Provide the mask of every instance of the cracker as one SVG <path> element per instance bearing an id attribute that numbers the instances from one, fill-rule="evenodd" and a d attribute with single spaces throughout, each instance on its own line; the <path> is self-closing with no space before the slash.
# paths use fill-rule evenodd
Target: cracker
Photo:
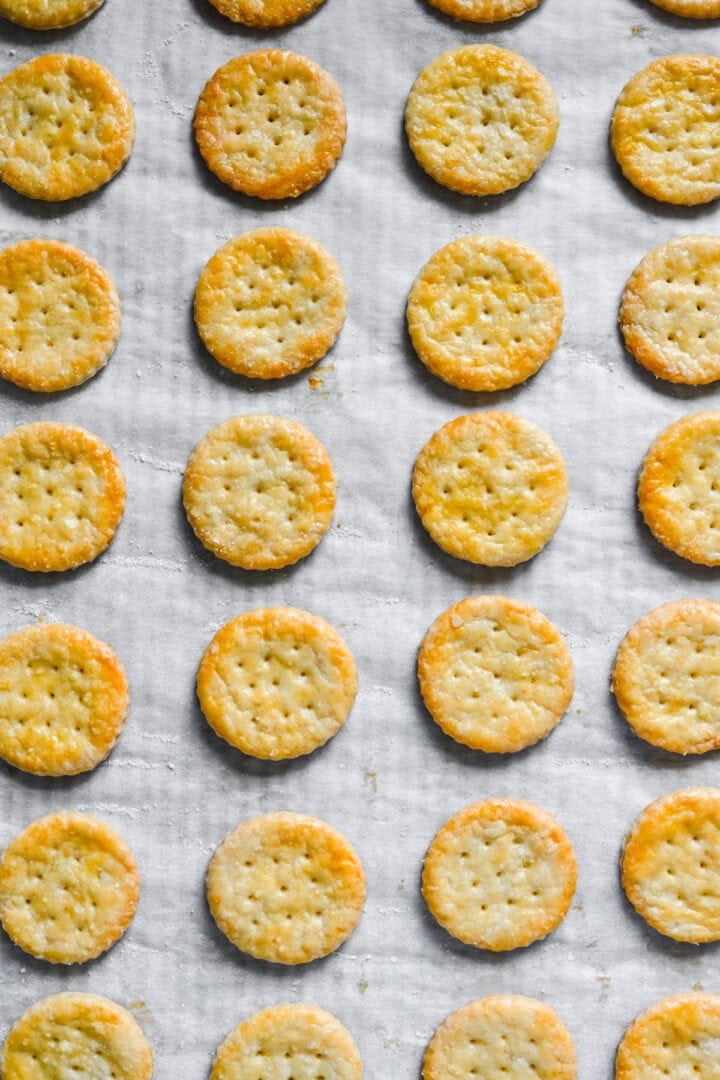
<path id="1" fill-rule="evenodd" d="M 188 520 L 202 544 L 220 558 L 236 566 L 257 570 L 275 569 L 292 564 L 310 553 L 329 527 L 335 504 L 335 477 L 326 448 L 303 426 L 287 419 L 268 415 L 247 415 L 233 418 L 212 429 L 198 444 L 190 458 L 185 474 L 183 497 Z"/>
<path id="2" fill-rule="evenodd" d="M 150 1080 L 153 1069 L 153 1054 L 144 1034 L 131 1014 L 111 1000 L 94 994 L 66 992 L 43 998 L 26 1010 L 12 1028 L 5 1042 L 0 1069 L 1 1080 L 60 1080 L 71 1075 L 87 1080 Z"/>
<path id="3" fill-rule="evenodd" d="M 134 916 L 139 896 L 139 878 L 133 853 L 119 835 L 103 822 L 88 814 L 61 812 L 36 820 L 9 844 L 0 861 L 0 920 L 5 931 L 19 947 L 36 958 L 63 964 L 83 963 L 103 953 L 122 936 Z"/>
<path id="4" fill-rule="evenodd" d="M 81 250 L 55 240 L 35 239 L 18 243 L 0 252 L 0 376 L 25 389 L 44 392 L 60 391 L 83 383 L 103 367 L 114 350 L 120 331 L 120 301 L 110 277 L 97 262 Z"/>
<path id="5" fill-rule="evenodd" d="M 22 569 L 47 572 L 71 569 L 96 558 L 110 543 L 121 520 L 125 504 L 125 483 L 123 474 L 112 452 L 100 439 L 82 428 L 67 424 L 40 421 L 18 427 L 0 438 L 0 558 Z"/>
<path id="6" fill-rule="evenodd" d="M 198 147 L 209 169 L 222 181 L 237 191 L 264 199 L 280 199 L 298 196 L 321 182 L 337 163 L 345 142 L 347 126 L 344 102 L 340 88 L 327 72 L 307 57 L 288 51 L 269 49 L 238 56 L 217 70 L 201 93 L 195 114 L 194 127 Z"/>
<path id="7" fill-rule="evenodd" d="M 559 721 L 570 703 L 574 687 L 573 666 L 568 647 L 556 627 L 533 607 L 502 595 L 471 597 L 453 605 L 432 624 L 419 649 L 418 674 L 423 701 L 437 724 L 453 739 L 473 749 L 489 752 L 513 752 L 529 747 L 548 735 Z"/>
<path id="8" fill-rule="evenodd" d="M 657 1001 L 636 1018 L 626 1032 L 618 1048 L 615 1069 L 615 1080 L 647 1080 L 652 1076 L 668 1076 L 676 1080 L 686 1077 L 698 1077 L 702 1080 L 714 1080 L 718 1075 L 718 1043 L 720 1039 L 720 996 L 702 992 L 676 994 Z"/>
<path id="9" fill-rule="evenodd" d="M 338 632 L 322 618 L 298 609 L 275 607 L 247 612 L 230 621 L 217 632 L 202 658 L 197 677 L 197 691 L 203 713 L 214 731 L 231 745 L 254 757 L 271 760 L 292 758 L 312 752 L 335 735 L 345 721 L 357 693 L 357 674 L 353 655 Z"/>
<path id="10" fill-rule="evenodd" d="M 455 19 L 480 23 L 495 22 L 517 17 L 522 15 L 538 6 L 540 0 L 428 0 L 434 7 Z"/>
<path id="11" fill-rule="evenodd" d="M 611 142 L 616 159 L 626 179 L 643 193 L 659 201 L 683 205 L 706 203 L 720 196 L 720 59 L 713 56 L 678 54 L 654 61 L 631 79 L 620 94 L 612 117 Z"/>
<path id="12" fill-rule="evenodd" d="M 720 0 L 650 0 L 655 6 L 673 14 L 694 19 L 707 19 L 720 17 Z"/>
<path id="13" fill-rule="evenodd" d="M 308 16 L 322 4 L 324 0 L 210 0 L 214 7 L 223 15 L 236 22 L 253 27 L 268 28 L 284 26 L 294 23 Z"/>
<path id="14" fill-rule="evenodd" d="M 218 927 L 238 949 L 258 959 L 289 965 L 306 963 L 331 953 L 345 941 L 360 919 L 365 898 L 365 878 L 359 858 L 345 837 L 327 823 L 295 813 L 279 812 L 244 821 L 216 848 L 207 873 L 207 901 Z"/>
<path id="15" fill-rule="evenodd" d="M 440 428 L 420 451 L 413 474 L 412 493 L 423 526 L 442 549 L 456 557 L 487 566 L 513 566 L 536 555 L 553 536 L 566 510 L 568 487 L 566 468 L 557 447 L 547 434 L 531 422 L 513 413 L 488 411 L 459 417 Z"/>
<path id="16" fill-rule="evenodd" d="M 708 788 L 682 789 L 660 798 L 645 808 L 635 821 L 624 842 L 621 865 L 622 881 L 627 898 L 639 914 L 657 931 L 676 940 L 698 943 L 720 940 L 720 895 L 717 882 L 720 871 L 720 789 Z"/>
<path id="17" fill-rule="evenodd" d="M 24 27 L 39 30 L 55 30 L 73 25 L 88 17 L 101 6 L 104 0 L 0 0 L 0 16 Z"/>
<path id="18" fill-rule="evenodd" d="M 232 1031 L 218 1049 L 209 1080 L 275 1080 L 279 1077 L 291 1076 L 295 1080 L 346 1080 L 361 1080 L 363 1070 L 358 1050 L 350 1033 L 332 1014 L 318 1007 L 301 1004 L 284 1004 L 265 1009 L 251 1016 Z"/>
<path id="19" fill-rule="evenodd" d="M 574 893 L 577 873 L 574 853 L 567 835 L 551 815 L 534 804 L 515 799 L 497 798 L 470 805 L 448 820 L 435 836 L 425 858 L 422 877 L 422 893 L 431 913 L 447 932 L 464 943 L 493 951 L 503 951 L 525 946 L 544 937 L 558 926 L 566 914 Z"/>
<path id="20" fill-rule="evenodd" d="M 50 776 L 72 775 L 93 769 L 108 755 L 119 736 L 127 714 L 129 693 L 123 668 L 111 648 L 84 630 L 62 624 L 39 624 L 16 631 L 0 643 L 0 758 L 25 772 Z"/>
<path id="21" fill-rule="evenodd" d="M 546 362 L 559 340 L 563 319 L 562 287 L 552 266 L 537 250 L 510 238 L 477 235 L 460 239 L 440 249 L 423 267 L 410 292 L 407 309 L 408 329 L 416 352 L 428 369 L 446 382 L 465 390 L 492 391 L 508 388 L 526 380 Z"/>
<path id="22" fill-rule="evenodd" d="M 489 996 L 473 1001 L 449 1015 L 436 1031 L 427 1049 L 423 1064 L 423 1080 L 457 1080 L 474 1076 L 488 1079 L 502 1076 L 508 1080 L 576 1080 L 576 1054 L 571 1036 L 555 1011 L 543 1002 L 525 996 L 502 994 Z"/>
<path id="23" fill-rule="evenodd" d="M 720 410 L 689 415 L 672 424 L 659 435 L 648 451 L 640 472 L 638 487 L 639 506 L 646 523 L 658 541 L 673 552 L 693 562 L 712 566 L 720 564 Z"/>
<path id="24" fill-rule="evenodd" d="M 465 194 L 482 196 L 500 193 L 514 188 L 530 178 L 544 161 L 555 141 L 559 120 L 558 106 L 550 84 L 527 60 L 513 52 L 490 45 L 467 45 L 441 54 L 420 73 L 409 92 L 405 116 L 405 127 L 410 146 L 421 167 L 439 184 Z"/>
<path id="25" fill-rule="evenodd" d="M 205 345 L 217 361 L 235 373 L 254 378 L 275 379 L 299 372 L 320 360 L 332 346 L 344 322 L 346 311 L 346 291 L 341 271 L 336 261 L 322 245 L 301 233 L 281 228 L 262 228 L 236 237 L 217 251 L 206 265 L 200 277 L 195 296 L 195 322 Z"/>
<path id="26" fill-rule="evenodd" d="M 124 89 L 107 69 L 89 59 L 65 54 L 52 54 L 39 57 L 19 66 L 0 80 L 0 179 L 21 194 L 40 200 L 61 201 L 90 193 L 113 178 L 131 155 L 135 132 L 133 111 Z"/>
<path id="27" fill-rule="evenodd" d="M 622 713 L 637 735 L 656 746 L 679 754 L 700 754 L 720 748 L 720 603 L 704 600 L 683 600 L 664 604 L 641 618 L 629 631 L 619 648 L 613 671 L 612 688 Z"/>

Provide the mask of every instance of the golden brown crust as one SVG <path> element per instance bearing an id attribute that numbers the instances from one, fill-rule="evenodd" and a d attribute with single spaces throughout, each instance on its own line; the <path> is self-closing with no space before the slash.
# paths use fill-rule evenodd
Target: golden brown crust
<path id="1" fill-rule="evenodd" d="M 219 68 L 203 89 L 195 112 L 194 129 L 199 150 L 210 170 L 233 189 L 264 199 L 279 199 L 298 196 L 318 184 L 336 165 L 345 142 L 347 126 L 344 102 L 340 88 L 326 71 L 306 57 L 292 52 L 272 49 L 240 55 Z"/>
<path id="2" fill-rule="evenodd" d="M 615 1080 L 647 1080 L 652 1076 L 690 1077 L 697 1076 L 704 1080 L 712 1080 L 717 1074 L 717 1046 L 720 1039 L 720 996 L 703 992 L 676 994 L 657 1001 L 636 1018 L 626 1032 L 618 1048 L 615 1067 Z"/>
<path id="3" fill-rule="evenodd" d="M 432 5 L 444 13 L 455 19 L 480 23 L 490 23 L 518 17 L 538 6 L 540 0 L 428 0 Z"/>
<path id="4" fill-rule="evenodd" d="M 324 0 L 209 0 L 219 12 L 233 21 L 252 27 L 269 28 L 290 25 L 308 16 L 322 4 Z"/>
<path id="5" fill-rule="evenodd" d="M 0 0 L 0 15 L 19 25 L 36 30 L 55 30 L 73 25 L 85 19 L 101 6 L 104 0 Z"/>
<path id="6" fill-rule="evenodd" d="M 655 6 L 673 14 L 692 19 L 707 19 L 720 17 L 720 0 L 650 0 Z"/>

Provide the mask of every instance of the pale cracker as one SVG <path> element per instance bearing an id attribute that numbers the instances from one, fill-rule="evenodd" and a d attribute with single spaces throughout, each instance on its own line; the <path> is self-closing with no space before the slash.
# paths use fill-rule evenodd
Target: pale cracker
<path id="1" fill-rule="evenodd" d="M 438 183 L 465 194 L 480 196 L 495 194 L 514 188 L 528 179 L 540 166 L 554 144 L 559 121 L 557 101 L 547 80 L 527 60 L 513 52 L 490 45 L 467 45 L 441 54 L 422 71 L 413 84 L 407 101 L 405 125 L 410 146 L 421 167 Z"/>
<path id="2" fill-rule="evenodd" d="M 684 205 L 706 203 L 720 196 L 720 59 L 713 56 L 678 54 L 654 61 L 630 80 L 621 93 L 614 110 L 611 127 L 611 144 L 618 163 L 627 180 L 645 194 L 659 201 Z"/>
<path id="3" fill-rule="evenodd" d="M 572 1039 L 566 1027 L 551 1007 L 536 999 L 518 995 L 502 994 L 489 996 L 473 1001 L 449 1015 L 436 1031 L 427 1049 L 423 1064 L 423 1080 L 468 1080 L 472 1076 L 493 1080 L 501 1075 L 506 1080 L 576 1080 L 576 1054 Z"/>
<path id="4" fill-rule="evenodd" d="M 51 776 L 72 775 L 93 769 L 108 755 L 119 736 L 127 714 L 129 694 L 124 671 L 112 649 L 89 633 L 74 626 L 42 623 L 16 631 L 0 643 L 0 758 L 25 772 Z"/>
<path id="5" fill-rule="evenodd" d="M 114 350 L 120 331 L 120 301 L 116 290 L 106 271 L 86 253 L 67 244 L 52 240 L 36 239 L 18 243 L 0 252 L 0 376 L 25 389 L 44 392 L 64 390 L 84 382 L 103 367 Z"/>
<path id="6" fill-rule="evenodd" d="M 299 609 L 276 607 L 246 612 L 227 623 L 217 632 L 203 656 L 197 676 L 197 692 L 204 717 L 219 736 L 248 755 L 271 760 L 292 758 L 312 752 L 336 734 L 346 719 L 357 693 L 357 673 L 353 655 L 338 632 L 326 620 Z"/>
<path id="7" fill-rule="evenodd" d="M 425 858 L 422 877 L 422 893 L 431 913 L 446 931 L 464 943 L 493 951 L 504 951 L 528 945 L 553 931 L 566 915 L 575 890 L 577 872 L 574 852 L 565 832 L 551 815 L 534 804 L 515 799 L 497 798 L 470 805 L 448 820 L 435 836 Z"/>
<path id="8" fill-rule="evenodd" d="M 536 555 L 553 536 L 565 512 L 568 493 L 568 478 L 561 454 L 549 436 L 532 422 L 512 413 L 490 411 L 462 416 L 447 423 L 433 435 L 420 452 L 413 472 L 412 493 L 418 513 L 431 538 L 445 551 L 458 558 L 488 566 L 513 566 Z"/>
<path id="9" fill-rule="evenodd" d="M 638 485 L 639 506 L 646 523 L 659 542 L 677 554 L 693 562 L 712 566 L 720 564 L 720 410 L 689 415 L 672 424 L 658 436 L 650 448 L 641 468 Z"/>
<path id="10" fill-rule="evenodd" d="M 335 482 L 332 464 L 324 445 L 302 425 L 281 417 L 266 415 L 249 415 L 232 418 L 211 430 L 197 445 L 188 463 L 182 493 L 188 520 L 202 544 L 220 558 L 236 566 L 256 570 L 275 569 L 291 564 L 310 553 L 329 527 L 335 504 Z"/>
<path id="11" fill-rule="evenodd" d="M 59 812 L 35 821 L 10 843 L 0 861 L 0 920 L 5 931 L 20 948 L 39 959 L 62 964 L 82 963 L 103 953 L 123 935 L 135 913 L 139 895 L 139 876 L 133 854 L 122 838 L 102 821 L 88 814 Z"/>
<path id="12" fill-rule="evenodd" d="M 93 191 L 112 179 L 128 159 L 133 147 L 135 131 L 132 107 L 122 86 L 107 69 L 87 58 L 62 54 L 51 54 L 36 58 L 18 67 L 0 80 L 0 179 L 21 194 L 41 200 L 67 200 Z"/>
<path id="13" fill-rule="evenodd" d="M 538 6 L 540 0 L 428 0 L 432 5 L 445 14 L 455 19 L 480 23 L 496 22 L 520 16 Z"/>
<path id="14" fill-rule="evenodd" d="M 615 1080 L 647 1080 L 651 1077 L 669 1076 L 674 1080 L 696 1077 L 700 1080 L 717 1080 L 720 1075 L 720 1064 L 718 1060 L 718 1045 L 720 1041 L 720 996 L 702 992 L 676 994 L 657 1001 L 637 1017 L 627 1030 L 618 1048 L 615 1066 Z"/>
<path id="15" fill-rule="evenodd" d="M 705 600 L 683 600 L 667 603 L 645 615 L 629 631 L 619 648 L 613 671 L 612 688 L 620 708 L 635 733 L 653 745 L 680 754 L 700 754 L 720 748 L 720 603 Z"/>
<path id="16" fill-rule="evenodd" d="M 651 0 L 657 7 L 676 15 L 694 19 L 707 19 L 720 17 L 720 0 Z"/>
<path id="17" fill-rule="evenodd" d="M 96 436 L 79 427 L 60 423 L 39 421 L 18 427 L 0 438 L 0 558 L 22 569 L 47 572 L 71 569 L 97 557 L 110 543 L 121 520 L 125 504 L 125 479 L 112 451 Z"/>
<path id="18" fill-rule="evenodd" d="M 198 147 L 209 169 L 221 180 L 235 190 L 264 199 L 279 199 L 298 196 L 321 182 L 337 163 L 345 142 L 347 127 L 345 108 L 340 88 L 327 72 L 307 57 L 288 51 L 270 49 L 238 56 L 216 71 L 201 93 L 195 114 L 194 127 Z"/>
<path id="19" fill-rule="evenodd" d="M 622 882 L 627 898 L 640 915 L 657 931 L 677 940 L 698 943 L 720 940 L 720 891 L 717 884 L 720 871 L 720 790 L 708 787 L 678 790 L 660 798 L 645 808 L 635 821 L 625 839 L 621 863 Z"/>
<path id="20" fill-rule="evenodd" d="M 241 235 L 228 242 L 214 254 L 202 271 L 195 294 L 194 310 L 196 325 L 206 347 L 218 362 L 235 373 L 254 378 L 274 379 L 297 373 L 320 360 L 330 350 L 345 320 L 347 296 L 342 274 L 336 261 L 320 243 L 296 231 L 280 228 L 262 228 Z"/>
<path id="21" fill-rule="evenodd" d="M 327 823 L 295 813 L 279 812 L 244 821 L 216 848 L 207 873 L 207 901 L 218 927 L 238 949 L 258 959 L 289 965 L 305 963 L 331 953 L 345 941 L 360 919 L 365 898 L 365 877 L 359 858 L 345 837 Z"/>
<path id="22" fill-rule="evenodd" d="M 219 12 L 233 21 L 252 27 L 269 28 L 284 26 L 294 23 L 308 16 L 322 4 L 324 0 L 209 0 Z"/>
<path id="23" fill-rule="evenodd" d="M 676 238 L 653 250 L 640 262 L 627 283 L 620 308 L 620 324 L 626 346 L 635 359 L 656 376 L 677 383 L 700 386 L 720 378 L 720 238 L 700 234 Z"/>
<path id="24" fill-rule="evenodd" d="M 237 1026 L 226 1038 L 217 1051 L 209 1080 L 276 1080 L 280 1077 L 290 1076 L 296 1080 L 361 1080 L 363 1070 L 359 1052 L 349 1031 L 330 1013 L 318 1007 L 301 1004 L 281 1004 L 256 1013 Z"/>
<path id="25" fill-rule="evenodd" d="M 511 752 L 521 750 L 546 737 L 559 721 L 572 699 L 574 684 L 572 660 L 565 641 L 554 625 L 534 607 L 498 594 L 468 598 L 453 605 L 432 624 L 419 649 L 418 674 L 423 701 L 437 724 L 453 739 L 471 748 L 489 752 Z"/>
<path id="26" fill-rule="evenodd" d="M 546 362 L 559 340 L 563 321 L 563 303 L 560 283 L 552 266 L 538 251 L 518 241 L 502 237 L 475 235 L 456 240 L 437 251 L 421 270 L 412 287 L 407 304 L 408 327 L 413 346 L 427 368 L 448 383 L 465 390 L 488 391 L 502 390 L 526 380 Z"/>
<path id="27" fill-rule="evenodd" d="M 0 0 L 0 16 L 25 27 L 38 30 L 55 30 L 73 25 L 88 17 L 101 6 L 104 0 Z"/>
<path id="28" fill-rule="evenodd" d="M 29 1007 L 11 1029 L 4 1046 L 0 1070 L 1 1080 L 66 1080 L 70 1075 L 82 1080 L 151 1080 L 153 1069 L 153 1054 L 144 1034 L 131 1014 L 113 1001 L 93 994 L 66 992 L 43 998 Z"/>

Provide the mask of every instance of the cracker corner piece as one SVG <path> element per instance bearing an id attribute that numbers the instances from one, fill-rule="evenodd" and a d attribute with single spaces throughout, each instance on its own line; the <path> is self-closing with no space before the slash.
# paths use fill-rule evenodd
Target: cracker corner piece
<path id="1" fill-rule="evenodd" d="M 315 1080 L 319 1070 L 337 1080 L 361 1080 L 363 1069 L 358 1049 L 350 1033 L 334 1015 L 319 1007 L 303 1004 L 280 1004 L 253 1014 L 231 1031 L 218 1049 L 214 1060 L 210 1080 L 237 1080 L 238 1076 L 252 1075 L 257 1080 L 272 1080 L 288 1070 L 296 1080 Z"/>
<path id="2" fill-rule="evenodd" d="M 479 23 L 492 23 L 519 17 L 538 6 L 541 0 L 429 0 L 430 4 L 445 14 L 457 20 Z"/>
<path id="3" fill-rule="evenodd" d="M 270 49 L 239 55 L 217 70 L 202 90 L 195 113 L 194 130 L 199 150 L 209 169 L 225 184 L 247 195 L 270 200 L 296 197 L 320 183 L 337 164 L 346 139 L 347 121 L 343 96 L 339 86 L 326 71 L 308 57 L 289 51 Z"/>
<path id="4" fill-rule="evenodd" d="M 94 1075 L 115 1076 L 117 1080 L 150 1080 L 153 1072 L 153 1053 L 144 1033 L 132 1015 L 125 1009 L 110 999 L 89 993 L 63 992 L 38 1000 L 25 1011 L 10 1030 L 3 1048 L 0 1069 L 1 1080 L 42 1080 L 64 1069 L 87 1073 L 88 1061 L 94 1059 L 103 1070 Z"/>
<path id="5" fill-rule="evenodd" d="M 717 1066 L 717 1046 L 720 1039 L 720 996 L 704 992 L 688 992 L 671 995 L 656 1001 L 635 1018 L 625 1033 L 618 1047 L 615 1066 L 615 1080 L 646 1080 L 651 1074 L 675 1076 L 712 1076 Z"/>
<path id="6" fill-rule="evenodd" d="M 208 904 L 218 927 L 238 949 L 257 959 L 288 965 L 304 964 L 332 953 L 349 937 L 360 919 L 366 896 L 365 875 L 359 858 L 346 838 L 328 823 L 306 816 L 283 811 L 244 821 L 223 840 L 211 858 L 206 880 Z"/>
<path id="7" fill-rule="evenodd" d="M 90 16 L 103 4 L 104 0 L 53 0 L 43 3 L 36 0 L 0 0 L 0 16 L 26 28 L 38 30 L 53 30 L 65 28 L 74 25 Z"/>
<path id="8" fill-rule="evenodd" d="M 650 0 L 655 6 L 669 13 L 692 19 L 710 19 L 720 17 L 720 0 Z"/>
<path id="9" fill-rule="evenodd" d="M 293 24 L 311 15 L 325 0 L 210 0 L 214 7 L 223 15 L 235 22 L 255 28 L 275 28 Z"/>
<path id="10" fill-rule="evenodd" d="M 574 852 L 567 834 L 551 815 L 536 805 L 517 799 L 495 798 L 467 806 L 446 822 L 433 839 L 425 858 L 422 874 L 422 893 L 428 908 L 439 924 L 451 935 L 466 944 L 492 951 L 504 951 L 526 946 L 543 938 L 558 926 L 567 913 L 576 888 L 577 868 Z"/>

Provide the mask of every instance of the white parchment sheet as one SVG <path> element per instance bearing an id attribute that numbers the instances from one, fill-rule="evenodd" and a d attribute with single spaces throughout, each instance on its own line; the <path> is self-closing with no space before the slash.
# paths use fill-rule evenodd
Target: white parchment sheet
<path id="1" fill-rule="evenodd" d="M 37 816 L 66 807 L 96 813 L 130 842 L 143 873 L 139 913 L 122 941 L 98 961 L 71 970 L 32 961 L 0 934 L 0 1038 L 26 1005 L 46 994 L 72 988 L 102 993 L 134 1009 L 154 1048 L 158 1080 L 203 1080 L 219 1040 L 242 1018 L 271 1003 L 300 1000 L 328 1007 L 351 1029 L 363 1054 L 368 1080 L 417 1080 L 425 1044 L 447 1012 L 491 991 L 542 997 L 560 1012 L 577 1042 L 582 1080 L 610 1080 L 616 1043 L 633 1015 L 659 996 L 697 986 L 720 992 L 717 948 L 676 944 L 648 929 L 622 899 L 617 859 L 625 830 L 648 801 L 680 786 L 720 783 L 719 758 L 681 759 L 652 749 L 630 734 L 609 696 L 609 675 L 616 644 L 636 618 L 666 600 L 696 596 L 720 599 L 720 572 L 694 567 L 659 548 L 638 518 L 634 495 L 637 468 L 656 433 L 685 413 L 720 406 L 720 389 L 673 389 L 650 378 L 624 354 L 615 325 L 625 278 L 645 253 L 674 235 L 718 230 L 720 204 L 688 210 L 653 203 L 624 183 L 607 147 L 608 122 L 615 98 L 631 74 L 668 52 L 718 52 L 720 25 L 672 19 L 642 0 L 547 0 L 522 20 L 487 28 L 452 23 L 419 0 L 328 0 L 307 22 L 263 34 L 235 27 L 203 0 L 109 0 L 92 19 L 66 31 L 42 35 L 1 24 L 0 74 L 41 52 L 76 51 L 107 65 L 123 82 L 137 110 L 137 143 L 128 167 L 99 193 L 67 205 L 43 205 L 0 189 L 1 244 L 38 235 L 63 239 L 89 251 L 112 273 L 123 299 L 121 344 L 103 374 L 73 392 L 45 398 L 0 386 L 0 431 L 41 417 L 80 423 L 112 444 L 127 476 L 129 499 L 120 531 L 105 556 L 78 572 L 47 576 L 0 568 L 0 632 L 4 635 L 41 617 L 78 624 L 113 644 L 128 672 L 133 701 L 125 732 L 109 760 L 93 773 L 71 780 L 40 780 L 0 766 L 0 847 Z M 562 342 L 551 360 L 528 384 L 494 396 L 457 392 L 426 373 L 407 342 L 403 307 L 413 277 L 436 248 L 474 231 L 513 236 L 539 247 L 558 267 L 568 309 Z M 521 754 L 495 758 L 464 750 L 439 732 L 423 710 L 415 682 L 416 649 L 430 622 L 452 602 L 483 591 L 507 593 L 537 606 L 566 633 L 576 664 L 577 692 L 567 716 L 546 742 Z M 322 751 L 290 763 L 265 765 L 245 759 L 210 732 L 193 695 L 197 662 L 216 628 L 244 609 L 284 603 L 320 613 L 339 628 L 358 657 L 361 690 L 347 726 Z M 555 538 L 535 560 L 511 570 L 487 570 L 446 557 L 425 535 L 410 504 L 409 481 L 415 456 L 433 430 L 463 412 L 501 405 L 535 420 L 553 436 L 566 458 L 572 483 L 569 510 Z M 252 962 L 225 941 L 206 910 L 203 878 L 213 847 L 243 818 L 287 808 L 327 819 L 352 839 L 369 878 L 367 909 L 353 938 L 324 961 L 290 969 Z M 299 420 L 329 447 L 339 481 L 338 509 L 330 532 L 310 557 L 285 572 L 243 574 L 203 551 L 186 524 L 180 502 L 181 475 L 192 446 L 215 423 L 244 412 L 272 412 Z M 567 828 L 579 858 L 579 892 L 565 922 L 547 940 L 525 949 L 496 956 L 460 946 L 433 923 L 418 895 L 425 847 L 446 818 L 470 801 L 497 795 L 518 796 L 542 804 Z M 349 287 L 349 316 L 338 343 L 318 369 L 272 386 L 253 386 L 221 369 L 203 350 L 192 324 L 192 298 L 198 273 L 220 243 L 245 230 L 269 223 L 305 230 L 339 258 Z M 236 195 L 209 174 L 194 148 L 190 124 L 198 94 L 213 70 L 236 54 L 272 44 L 308 54 L 339 79 L 349 108 L 349 142 L 335 173 L 299 200 L 264 204 Z M 482 200 L 453 195 L 424 176 L 407 149 L 402 128 L 405 97 L 417 72 L 441 51 L 468 42 L 492 42 L 523 53 L 547 75 L 560 99 L 561 123 L 556 146 L 533 180 L 505 196 Z"/>

